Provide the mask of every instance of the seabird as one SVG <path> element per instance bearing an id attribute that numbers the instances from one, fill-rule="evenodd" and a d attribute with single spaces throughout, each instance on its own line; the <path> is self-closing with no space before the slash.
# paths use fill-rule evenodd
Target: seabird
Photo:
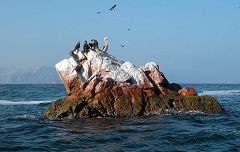
<path id="1" fill-rule="evenodd" d="M 85 42 L 83 46 L 83 52 L 87 53 L 88 52 L 90 47 L 85 39 Z"/>
<path id="2" fill-rule="evenodd" d="M 123 45 L 121 45 L 121 47 L 126 47 Z"/>
<path id="3" fill-rule="evenodd" d="M 132 29 L 127 29 L 130 30 Z"/>
<path id="4" fill-rule="evenodd" d="M 108 49 L 109 43 L 108 38 L 106 36 L 104 39 L 104 43 L 105 43 L 103 47 L 102 49 L 101 47 L 101 51 L 106 53 Z"/>
<path id="5" fill-rule="evenodd" d="M 94 45 L 93 43 L 89 43 L 90 48 L 93 49 Z"/>
<path id="6" fill-rule="evenodd" d="M 91 49 L 99 52 L 100 50 L 98 46 L 98 41 L 96 39 L 92 39 L 91 42 L 93 43 L 89 43 L 89 45 Z"/>
<path id="7" fill-rule="evenodd" d="M 94 45 L 94 47 L 98 47 L 98 41 L 96 39 L 92 39 L 91 41 Z"/>
<path id="8" fill-rule="evenodd" d="M 78 63 L 80 62 L 79 58 L 77 54 L 75 54 L 74 50 L 70 50 L 69 54 L 71 55 L 69 56 L 72 56 L 74 60 Z"/>
<path id="9" fill-rule="evenodd" d="M 116 8 L 116 4 L 109 9 L 111 11 L 112 11 Z"/>
<path id="10" fill-rule="evenodd" d="M 80 46 L 80 42 L 79 40 L 75 46 L 75 49 L 73 50 L 77 50 L 78 53 Z"/>
<path id="11" fill-rule="evenodd" d="M 100 11 L 96 13 L 98 14 L 102 13 L 100 12 Z"/>

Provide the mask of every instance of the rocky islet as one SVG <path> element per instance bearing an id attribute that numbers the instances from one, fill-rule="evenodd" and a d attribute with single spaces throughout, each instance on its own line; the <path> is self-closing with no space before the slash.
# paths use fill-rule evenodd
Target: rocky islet
<path id="1" fill-rule="evenodd" d="M 86 54 L 80 51 L 77 54 L 82 63 L 76 63 L 73 57 L 63 60 L 56 64 L 56 70 L 67 92 L 67 96 L 53 103 L 44 113 L 45 116 L 57 118 L 64 118 L 75 119 L 85 117 L 106 117 L 127 116 L 158 115 L 166 113 L 171 113 L 189 111 L 200 111 L 210 113 L 225 111 L 213 96 L 198 96 L 197 91 L 193 88 L 182 87 L 178 84 L 174 83 L 170 83 L 161 71 L 159 66 L 154 62 L 150 62 L 141 67 L 137 67 L 129 61 L 123 61 L 105 52 L 90 49 Z"/>

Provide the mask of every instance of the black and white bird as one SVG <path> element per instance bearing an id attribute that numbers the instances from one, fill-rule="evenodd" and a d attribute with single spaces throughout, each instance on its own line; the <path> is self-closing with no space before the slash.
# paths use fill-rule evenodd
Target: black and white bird
<path id="1" fill-rule="evenodd" d="M 109 9 L 111 11 L 115 10 L 117 5 L 116 4 Z"/>

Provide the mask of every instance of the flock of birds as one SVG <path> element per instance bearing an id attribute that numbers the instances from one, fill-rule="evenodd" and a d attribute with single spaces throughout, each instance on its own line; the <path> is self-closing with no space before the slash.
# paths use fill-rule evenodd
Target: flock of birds
<path id="1" fill-rule="evenodd" d="M 80 42 L 79 40 L 75 46 L 75 48 L 71 51 L 70 52 L 71 57 L 72 56 L 74 56 L 74 53 L 71 53 L 73 51 L 77 50 L 77 54 L 80 48 Z M 110 8 L 107 10 L 111 11 L 114 11 L 116 9 L 117 5 L 116 4 L 114 5 Z M 99 11 L 95 13 L 100 14 L 103 12 Z M 120 45 L 122 48 L 126 46 L 124 45 Z M 126 30 L 130 31 L 132 29 L 129 28 Z M 89 45 L 92 43 L 87 44 Z M 86 45 L 86 40 L 85 43 Z"/>
<path id="2" fill-rule="evenodd" d="M 109 7 L 109 11 L 114 11 L 116 9 L 117 5 L 116 4 L 114 5 L 110 8 Z M 102 11 L 99 11 L 95 13 L 99 14 L 102 13 L 100 12 Z M 129 28 L 126 30 L 130 31 L 132 29 Z M 126 46 L 123 45 L 120 45 L 122 48 Z"/>

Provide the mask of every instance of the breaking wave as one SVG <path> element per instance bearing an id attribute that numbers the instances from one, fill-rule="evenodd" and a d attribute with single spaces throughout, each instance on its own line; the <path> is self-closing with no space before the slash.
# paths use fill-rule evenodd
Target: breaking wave
<path id="1" fill-rule="evenodd" d="M 46 103 L 50 103 L 53 101 L 12 101 L 4 100 L 0 100 L 0 105 L 32 105 Z"/>
<path id="2" fill-rule="evenodd" d="M 217 91 L 203 91 L 198 94 L 201 95 L 213 95 L 217 96 L 230 95 L 240 95 L 240 90 L 219 90 Z"/>

